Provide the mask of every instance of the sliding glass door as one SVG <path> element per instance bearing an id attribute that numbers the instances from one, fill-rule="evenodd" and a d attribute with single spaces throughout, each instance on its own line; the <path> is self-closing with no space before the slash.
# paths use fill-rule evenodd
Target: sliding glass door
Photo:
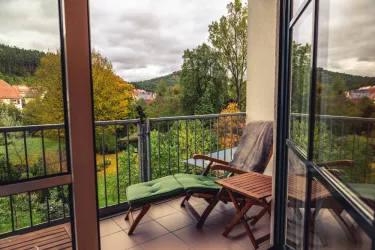
<path id="1" fill-rule="evenodd" d="M 286 223 L 285 244 L 294 249 L 372 249 L 374 233 L 375 181 L 375 103 L 375 46 L 370 37 L 375 37 L 374 23 L 375 8 L 372 0 L 346 1 L 329 0 L 323 1 L 315 0 L 309 1 L 285 1 L 285 31 L 286 44 L 283 58 L 285 67 L 281 67 L 284 87 L 288 92 L 282 104 L 287 119 L 284 125 L 286 148 L 284 162 L 279 159 L 278 165 L 282 164 L 287 173 L 284 177 L 287 182 L 285 203 L 286 211 L 279 218 Z"/>

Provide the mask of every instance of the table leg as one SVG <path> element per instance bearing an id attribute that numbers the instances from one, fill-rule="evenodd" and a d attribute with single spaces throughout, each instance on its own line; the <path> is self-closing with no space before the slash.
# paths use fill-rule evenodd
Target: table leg
<path id="1" fill-rule="evenodd" d="M 233 220 L 225 229 L 225 230 L 222 235 L 226 237 L 227 237 L 231 230 L 237 225 L 240 220 L 244 220 L 242 222 L 250 239 L 252 243 L 256 250 L 259 247 L 257 242 L 247 222 L 244 218 L 244 216 L 246 213 L 252 206 L 253 205 L 251 200 L 248 200 L 244 206 L 243 206 L 241 210 L 235 198 L 230 190 L 226 190 L 228 193 L 236 209 L 237 213 L 237 215 Z"/>

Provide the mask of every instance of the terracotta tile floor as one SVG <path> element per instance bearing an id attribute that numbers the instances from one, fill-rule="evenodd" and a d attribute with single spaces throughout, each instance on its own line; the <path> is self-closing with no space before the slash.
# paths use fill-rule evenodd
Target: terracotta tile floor
<path id="1" fill-rule="evenodd" d="M 196 229 L 194 220 L 185 208 L 180 207 L 181 199 L 177 199 L 154 206 L 142 220 L 136 229 L 133 235 L 128 236 L 127 231 L 130 226 L 128 222 L 124 220 L 124 214 L 100 221 L 101 243 L 102 250 L 122 250 L 126 249 L 139 250 L 137 249 L 163 250 L 176 249 L 180 250 L 191 249 L 201 250 L 205 249 L 210 250 L 235 250 L 254 249 L 246 233 L 244 228 L 240 225 L 235 228 L 227 238 L 221 235 L 224 229 L 224 226 L 230 222 L 236 214 L 232 204 L 219 203 L 208 219 L 205 226 L 201 229 Z M 256 237 L 261 237 L 269 232 L 269 221 L 270 217 L 268 215 L 253 228 Z M 201 199 L 192 198 L 190 202 L 200 214 L 208 204 Z M 267 241 L 260 246 L 260 249 L 267 249 L 271 246 Z M 249 212 L 254 214 L 258 211 L 260 211 L 260 207 L 254 207 Z"/>
<path id="2" fill-rule="evenodd" d="M 164 250 L 183 250 L 187 249 L 202 250 L 242 250 L 246 249 L 250 250 L 254 249 L 247 235 L 243 226 L 239 225 L 232 230 L 228 237 L 221 236 L 225 226 L 232 221 L 236 214 L 232 204 L 225 204 L 219 203 L 212 214 L 207 220 L 204 227 L 200 229 L 196 229 L 194 220 L 186 210 L 180 206 L 181 199 L 179 199 L 154 206 L 142 220 L 136 229 L 133 235 L 128 236 L 127 231 L 130 226 L 128 221 L 124 221 L 124 214 L 105 219 L 100 221 L 101 250 L 123 250 L 127 249 L 138 250 L 146 249 L 155 250 L 161 249 Z M 323 211 L 322 215 L 319 220 L 327 245 L 323 246 L 321 240 L 314 234 L 311 249 L 320 249 L 324 250 L 339 249 L 347 250 L 356 249 L 371 249 L 371 240 L 360 228 L 356 227 L 356 233 L 357 243 L 351 242 L 337 222 L 327 210 Z M 270 232 L 270 217 L 267 213 L 256 225 L 251 227 L 255 237 L 259 238 Z M 207 205 L 204 200 L 196 199 L 192 198 L 191 203 L 200 213 Z M 20 237 L 35 237 L 35 232 L 24 235 L 6 239 L 0 241 L 0 249 L 2 244 L 9 244 L 9 240 L 13 241 L 20 240 Z M 288 238 L 294 239 L 293 232 L 298 234 L 302 229 L 294 228 L 288 222 Z M 255 206 L 248 211 L 248 216 L 257 214 L 262 208 Z M 264 250 L 272 247 L 268 242 L 264 242 L 259 249 Z M 48 231 L 52 229 L 36 231 L 39 232 Z M 57 227 L 63 227 L 66 225 L 60 225 Z"/>
<path id="3" fill-rule="evenodd" d="M 176 249 L 181 250 L 189 249 L 196 250 L 252 250 L 254 249 L 242 225 L 236 226 L 227 238 L 221 235 L 225 226 L 232 221 L 236 214 L 232 203 L 227 204 L 219 203 L 206 221 L 205 226 L 201 229 L 196 229 L 194 220 L 185 208 L 180 207 L 181 199 L 174 200 L 152 207 L 148 214 L 144 217 L 136 229 L 133 235 L 128 236 L 127 231 L 130 226 L 128 222 L 124 220 L 124 214 L 100 221 L 101 242 L 102 250 L 122 250 L 127 249 L 138 250 L 142 249 L 159 250 L 172 250 Z M 322 246 L 321 241 L 314 235 L 311 249 L 321 249 L 325 250 L 338 249 L 371 249 L 371 240 L 358 229 L 358 243 L 353 243 L 348 240 L 344 232 L 339 226 L 337 222 L 328 211 L 323 211 L 320 221 L 324 229 L 324 234 L 328 244 L 326 247 Z M 256 225 L 251 227 L 255 237 L 259 238 L 270 232 L 270 217 L 267 213 Z M 191 203 L 200 214 L 208 204 L 202 199 L 191 198 Z M 255 206 L 248 211 L 248 216 L 257 214 L 262 208 Z M 269 242 L 264 242 L 259 249 L 262 250 L 270 248 Z"/>

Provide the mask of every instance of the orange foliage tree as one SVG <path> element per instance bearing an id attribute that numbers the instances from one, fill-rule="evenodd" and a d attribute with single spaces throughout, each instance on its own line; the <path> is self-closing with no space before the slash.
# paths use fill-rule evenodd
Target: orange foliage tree
<path id="1" fill-rule="evenodd" d="M 219 138 L 221 148 L 229 148 L 236 147 L 241 137 L 245 124 L 245 116 L 228 116 L 226 117 L 220 117 L 217 124 L 219 132 Z M 241 112 L 239 108 L 238 103 L 230 102 L 221 112 L 221 114 L 229 114 Z"/>

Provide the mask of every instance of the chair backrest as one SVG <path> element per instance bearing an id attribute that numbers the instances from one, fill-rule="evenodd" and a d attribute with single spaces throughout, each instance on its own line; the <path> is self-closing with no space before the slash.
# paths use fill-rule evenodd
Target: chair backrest
<path id="1" fill-rule="evenodd" d="M 244 130 L 239 143 L 235 152 L 233 159 L 229 164 L 229 166 L 240 169 L 247 172 L 254 172 L 263 173 L 267 165 L 269 160 L 272 153 L 273 137 L 273 121 L 250 121 Z"/>

